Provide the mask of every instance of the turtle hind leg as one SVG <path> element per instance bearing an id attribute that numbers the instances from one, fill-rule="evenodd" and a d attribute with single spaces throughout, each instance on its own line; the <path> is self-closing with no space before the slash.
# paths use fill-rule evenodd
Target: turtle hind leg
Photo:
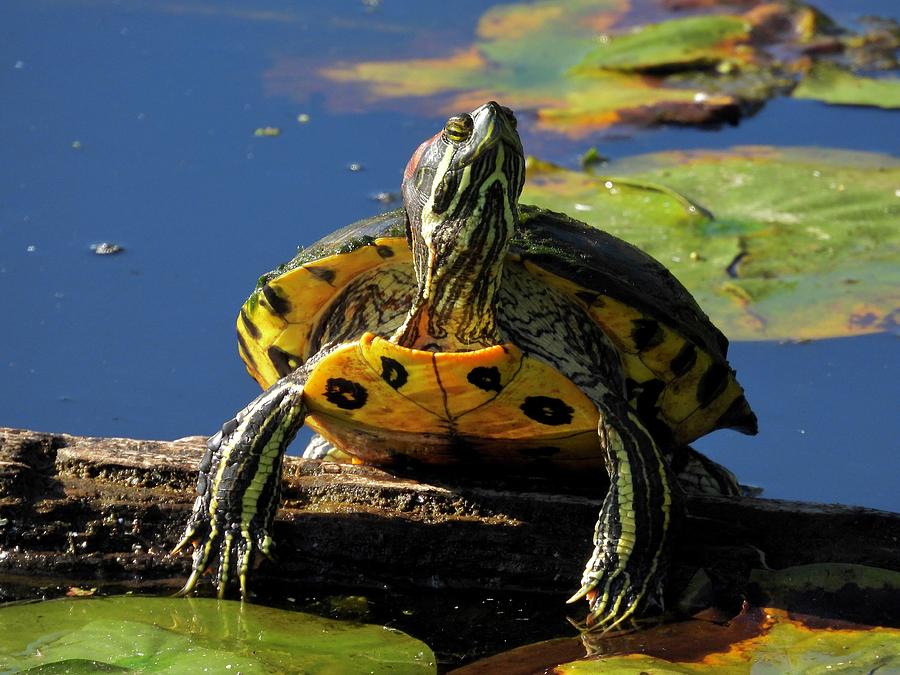
<path id="1" fill-rule="evenodd" d="M 586 566 L 580 589 L 568 602 L 584 597 L 588 599 L 590 611 L 586 621 L 587 630 L 610 630 L 630 627 L 634 620 L 655 606 L 662 608 L 662 587 L 673 536 L 683 516 L 681 491 L 672 473 L 651 436 L 632 410 L 624 403 L 604 404 L 598 429 L 611 484 L 602 506 L 594 534 L 594 551 Z"/>
<path id="2" fill-rule="evenodd" d="M 304 371 L 296 371 L 277 382 L 222 427 L 209 441 L 199 467 L 198 494 L 183 537 L 173 550 L 175 554 L 191 543 L 194 548 L 191 574 L 179 594 L 184 595 L 193 592 L 204 572 L 214 571 L 218 594 L 221 598 L 235 578 L 239 582 L 242 598 L 246 597 L 248 573 L 257 554 L 270 557 L 274 546 L 270 531 L 280 502 L 282 457 L 287 446 L 302 425 L 306 412 L 303 396 Z"/>

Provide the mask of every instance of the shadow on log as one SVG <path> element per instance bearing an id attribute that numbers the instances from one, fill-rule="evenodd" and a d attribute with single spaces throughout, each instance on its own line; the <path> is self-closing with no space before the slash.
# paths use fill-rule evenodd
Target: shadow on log
<path id="1" fill-rule="evenodd" d="M 599 498 L 516 491 L 484 486 L 452 487 L 397 478 L 371 467 L 323 463 L 291 457 L 286 460 L 284 504 L 276 525 L 278 564 L 264 564 L 255 577 L 255 589 L 287 582 L 320 583 L 367 588 L 390 586 L 469 589 L 510 589 L 563 595 L 575 588 L 590 550 L 590 536 L 600 504 Z M 83 437 L 0 428 L 0 571 L 4 576 L 65 578 L 75 583 L 126 583 L 173 591 L 188 574 L 189 556 L 173 557 L 167 553 L 179 539 L 194 498 L 195 470 L 205 442 L 201 436 L 169 442 Z M 899 568 L 900 515 L 861 508 L 797 503 L 764 499 L 691 497 L 687 522 L 671 573 L 673 585 L 685 584 L 699 567 L 709 572 L 718 604 L 737 604 L 746 594 L 747 571 L 754 567 L 780 567 L 826 561 Z"/>

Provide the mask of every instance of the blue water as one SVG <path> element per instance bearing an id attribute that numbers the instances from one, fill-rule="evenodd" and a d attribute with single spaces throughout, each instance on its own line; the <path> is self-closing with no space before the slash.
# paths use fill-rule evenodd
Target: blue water
<path id="1" fill-rule="evenodd" d="M 363 101 L 345 101 L 338 112 L 320 91 L 293 98 L 272 94 L 268 72 L 285 58 L 300 66 L 361 55 L 385 58 L 422 52 L 443 53 L 443 45 L 467 42 L 483 4 L 472 0 L 445 12 L 443 3 L 391 2 L 372 13 L 361 2 L 305 3 L 199 3 L 8 0 L 0 7 L 0 329 L 0 425 L 83 434 L 165 438 L 208 433 L 258 393 L 236 355 L 233 317 L 258 276 L 335 227 L 382 210 L 372 194 L 397 188 L 409 153 L 441 124 L 441 116 L 410 108 L 405 112 L 370 111 Z M 721 431 L 698 445 L 773 497 L 840 502 L 900 510 L 898 431 L 898 342 L 894 336 L 877 335 L 807 344 L 734 343 L 730 354 L 760 418 L 761 434 L 753 439 Z M 525 135 L 546 159 L 569 163 L 593 141 L 612 157 L 662 149 L 761 144 L 820 145 L 900 154 L 900 124 L 895 113 L 781 99 L 770 103 L 758 116 L 721 130 L 665 129 L 589 139 L 583 146 Z M 845 21 L 864 13 L 900 14 L 894 1 L 846 3 L 824 3 Z M 123 255 L 94 256 L 89 245 L 108 240 L 126 247 Z M 271 125 L 283 129 L 279 138 L 255 138 L 254 129 Z M 311 116 L 308 124 L 296 123 L 299 112 Z"/>

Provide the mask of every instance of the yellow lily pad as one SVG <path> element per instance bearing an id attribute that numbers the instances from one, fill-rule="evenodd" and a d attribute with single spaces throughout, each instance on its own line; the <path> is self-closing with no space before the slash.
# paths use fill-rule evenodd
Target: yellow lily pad
<path id="1" fill-rule="evenodd" d="M 530 160 L 523 201 L 566 213 L 623 238 L 650 253 L 668 267 L 693 294 L 710 317 L 733 339 L 815 339 L 897 329 L 900 299 L 900 161 L 883 155 L 832 150 L 755 147 L 721 151 L 667 152 L 636 157 L 607 166 L 608 177 L 569 170 Z"/>

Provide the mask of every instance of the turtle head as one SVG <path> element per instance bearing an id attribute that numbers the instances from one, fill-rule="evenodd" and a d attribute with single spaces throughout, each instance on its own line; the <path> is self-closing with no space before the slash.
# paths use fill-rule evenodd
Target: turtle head
<path id="1" fill-rule="evenodd" d="M 472 111 L 451 117 L 440 131 L 419 146 L 410 159 L 403 176 L 403 201 L 412 229 L 440 230 L 445 223 L 468 219 L 473 213 L 485 209 L 490 211 L 504 203 L 514 209 L 525 179 L 525 158 L 516 128 L 516 119 L 511 110 L 492 101 Z"/>
<path id="2" fill-rule="evenodd" d="M 494 295 L 499 285 L 508 245 L 518 222 L 517 202 L 524 183 L 524 155 L 512 110 L 489 101 L 472 112 L 451 116 L 440 132 L 420 145 L 409 161 L 404 174 L 402 189 L 419 292 L 407 323 L 398 332 L 397 340 L 407 346 L 446 351 L 473 349 L 496 343 L 497 333 L 494 321 Z"/>

